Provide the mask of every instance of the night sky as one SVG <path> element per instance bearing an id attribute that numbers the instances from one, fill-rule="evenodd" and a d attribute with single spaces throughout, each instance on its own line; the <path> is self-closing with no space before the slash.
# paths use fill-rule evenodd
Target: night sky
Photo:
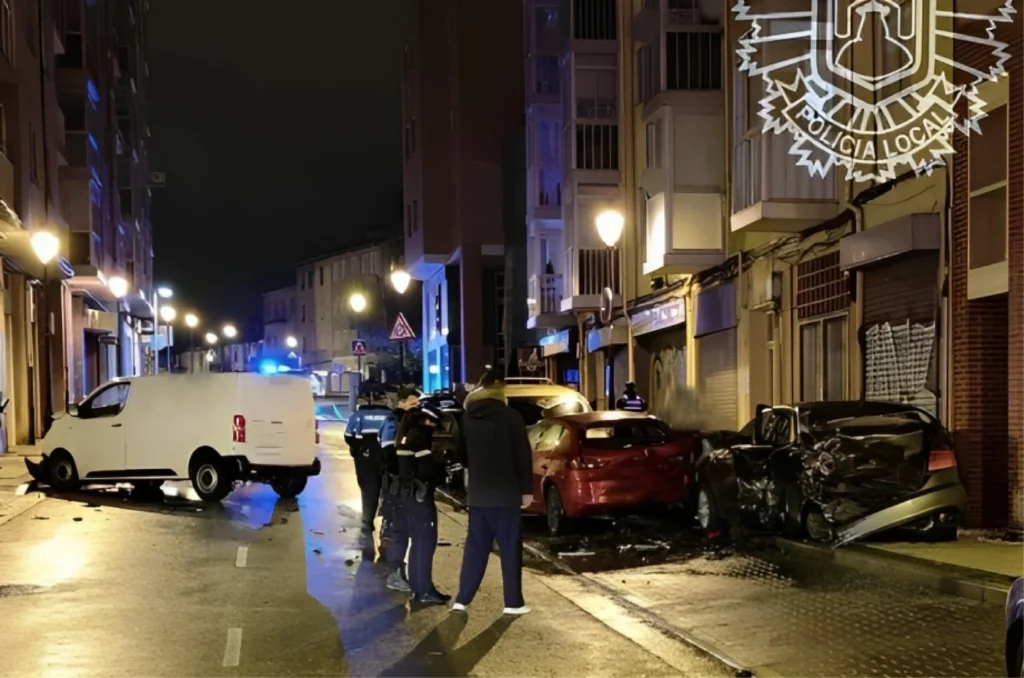
<path id="1" fill-rule="evenodd" d="M 403 34 L 399 0 L 360 1 L 312 0 L 290 3 L 267 0 L 154 0 L 149 17 L 148 61 L 150 69 L 151 170 L 167 174 L 167 188 L 153 190 L 153 220 L 156 281 L 174 287 L 180 313 L 193 307 L 207 327 L 229 320 L 248 327 L 259 326 L 260 293 L 293 283 L 293 262 L 364 241 L 370 233 L 399 236 L 402 232 L 400 71 Z"/>

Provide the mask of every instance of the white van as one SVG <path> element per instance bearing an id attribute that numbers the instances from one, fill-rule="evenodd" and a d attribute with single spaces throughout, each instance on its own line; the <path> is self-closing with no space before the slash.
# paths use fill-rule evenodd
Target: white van
<path id="1" fill-rule="evenodd" d="M 294 498 L 305 488 L 307 477 L 321 472 L 315 449 L 319 441 L 309 380 L 303 377 L 246 373 L 214 373 L 210 374 L 163 375 L 117 379 L 98 388 L 64 416 L 57 417 L 42 443 L 44 460 L 39 464 L 27 463 L 34 478 L 59 490 L 72 490 L 84 484 L 128 483 L 157 487 L 167 480 L 190 480 L 201 500 L 217 502 L 227 496 L 236 481 L 268 482 L 281 497 Z"/>

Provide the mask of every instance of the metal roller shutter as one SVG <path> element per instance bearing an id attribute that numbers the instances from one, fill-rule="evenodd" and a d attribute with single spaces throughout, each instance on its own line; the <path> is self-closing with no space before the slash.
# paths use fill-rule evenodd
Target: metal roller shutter
<path id="1" fill-rule="evenodd" d="M 938 252 L 928 251 L 901 256 L 863 270 L 863 310 L 862 329 L 865 355 L 864 372 L 865 395 L 869 399 L 909 402 L 934 413 L 936 408 L 938 342 L 936 333 Z"/>
<path id="2" fill-rule="evenodd" d="M 698 347 L 697 384 L 707 430 L 736 430 L 738 426 L 737 330 L 733 328 L 698 338 Z"/>

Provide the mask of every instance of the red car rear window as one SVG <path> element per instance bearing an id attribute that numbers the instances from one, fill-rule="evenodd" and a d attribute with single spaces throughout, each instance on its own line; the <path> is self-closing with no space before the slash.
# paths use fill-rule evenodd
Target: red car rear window
<path id="1" fill-rule="evenodd" d="M 586 428 L 584 435 L 584 445 L 588 447 L 610 447 L 643 446 L 661 444 L 667 441 L 668 433 L 664 426 L 657 422 L 651 421 L 639 421 L 637 422 L 618 422 L 598 423 Z"/>

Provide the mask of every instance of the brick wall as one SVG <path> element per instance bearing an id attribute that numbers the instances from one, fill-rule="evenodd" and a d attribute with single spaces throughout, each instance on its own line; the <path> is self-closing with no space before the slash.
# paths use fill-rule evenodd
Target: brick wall
<path id="1" fill-rule="evenodd" d="M 1022 439 L 1024 435 L 1024 295 L 1024 158 L 1024 108 L 1021 96 L 1021 79 L 1024 72 L 1020 23 L 1001 27 L 1000 38 L 1010 43 L 1009 160 L 1009 294 L 974 300 L 967 299 L 969 204 L 969 139 L 957 133 L 954 138 L 953 180 L 950 248 L 951 346 L 950 374 L 953 403 L 952 424 L 960 460 L 961 475 L 969 496 L 969 526 L 1005 526 L 1011 519 L 1010 503 L 1015 506 L 1013 521 L 1020 525 Z M 960 63 L 981 65 L 992 52 L 958 41 L 954 57 Z M 1011 486 L 1016 497 L 1010 502 Z"/>

